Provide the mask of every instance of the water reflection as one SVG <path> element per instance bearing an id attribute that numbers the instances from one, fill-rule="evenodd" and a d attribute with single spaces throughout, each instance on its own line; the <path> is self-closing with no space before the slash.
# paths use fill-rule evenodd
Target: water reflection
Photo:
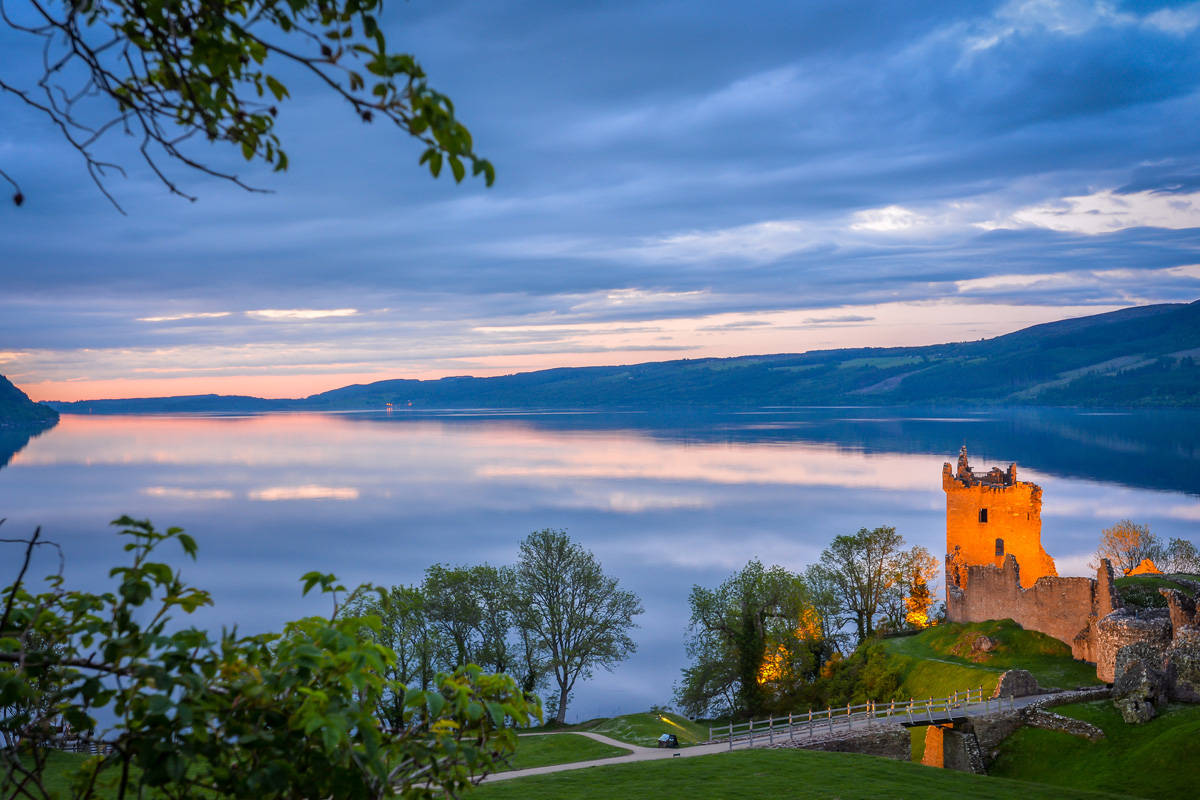
<path id="1" fill-rule="evenodd" d="M 945 520 L 940 468 L 966 440 L 977 463 L 1019 461 L 1022 475 L 1045 488 L 1045 543 L 1063 574 L 1083 574 L 1100 528 L 1126 515 L 1150 524 L 1159 535 L 1196 537 L 1200 515 L 1199 418 L 1195 413 L 1100 415 L 1018 412 L 989 413 L 786 409 L 760 412 L 581 414 L 458 412 L 452 415 L 372 414 L 229 417 L 65 417 L 55 430 L 30 442 L 0 475 L 0 514 L 10 535 L 39 524 L 68 550 L 70 578 L 97 588 L 119 553 L 103 523 L 124 513 L 187 529 L 201 544 L 200 562 L 183 566 L 192 583 L 214 590 L 218 605 L 201 613 L 201 625 L 239 624 L 245 631 L 275 628 L 289 618 L 325 610 L 315 598 L 300 599 L 297 577 L 311 569 L 335 572 L 348 583 L 413 584 L 430 563 L 513 563 L 519 540 L 535 528 L 566 528 L 644 601 L 639 654 L 612 674 L 602 674 L 579 690 L 573 710 L 583 716 L 637 710 L 665 701 L 684 661 L 683 639 L 692 584 L 715 585 L 753 556 L 800 570 L 837 534 L 887 524 L 936 553 L 943 549 Z"/>

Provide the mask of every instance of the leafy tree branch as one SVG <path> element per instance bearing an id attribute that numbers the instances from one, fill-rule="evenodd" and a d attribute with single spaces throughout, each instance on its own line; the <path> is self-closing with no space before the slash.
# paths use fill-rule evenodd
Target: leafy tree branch
<path id="1" fill-rule="evenodd" d="M 470 132 L 456 117 L 452 100 L 429 86 L 426 73 L 412 54 L 391 52 L 378 19 L 384 8 L 380 0 L 0 0 L 0 18 L 9 28 L 37 40 L 41 47 L 41 76 L 29 86 L 0 71 L 0 87 L 48 119 L 79 154 L 98 189 L 120 209 L 105 183 L 110 171 L 125 175 L 122 167 L 99 157 L 96 144 L 113 129 L 138 138 L 141 157 L 170 193 L 195 200 L 168 175 L 165 164 L 174 162 L 256 192 L 236 174 L 210 166 L 185 145 L 192 139 L 226 142 L 238 148 L 247 161 L 258 161 L 286 171 L 289 159 L 275 128 L 276 119 L 291 90 L 279 79 L 277 66 L 295 65 L 348 105 L 362 122 L 386 120 L 425 146 L 419 160 L 435 178 L 447 164 L 456 182 L 464 180 L 468 166 L 490 186 L 495 178 L 492 164 L 475 153 Z M 0 175 L 14 187 L 13 203 L 21 205 L 25 198 L 17 179 L 0 169 Z"/>

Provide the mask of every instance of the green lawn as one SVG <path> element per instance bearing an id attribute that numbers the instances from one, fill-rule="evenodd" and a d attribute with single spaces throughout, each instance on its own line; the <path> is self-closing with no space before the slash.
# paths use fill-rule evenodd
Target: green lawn
<path id="1" fill-rule="evenodd" d="M 472 795 L 480 800 L 622 800 L 626 798 L 652 800 L 810 800 L 874 800 L 878 798 L 960 798 L 974 800 L 1079 800 L 1113 796 L 927 768 L 919 765 L 866 756 L 793 750 L 754 750 L 700 757 L 622 764 L 527 777 L 482 785 Z"/>
<path id="2" fill-rule="evenodd" d="M 1010 620 L 965 624 L 949 624 L 933 627 L 917 635 L 886 640 L 884 644 L 890 655 L 900 660 L 904 670 L 904 679 L 900 688 L 901 694 L 918 699 L 945 696 L 955 691 L 982 686 L 986 694 L 993 692 L 1001 674 L 1008 669 L 1025 669 L 1032 673 L 1042 686 L 1068 689 L 1086 685 L 1099 685 L 1094 666 L 1072 659 L 1069 647 L 1058 640 L 1041 633 L 1025 630 Z M 960 653 L 967 653 L 970 641 L 981 633 L 996 639 L 999 645 L 980 662 L 974 662 Z"/>
<path id="3" fill-rule="evenodd" d="M 1128 576 L 1116 579 L 1115 584 L 1125 605 L 1140 608 L 1167 608 L 1167 599 L 1157 592 L 1160 588 L 1179 589 L 1184 588 L 1163 575 L 1143 574 L 1144 575 Z M 1195 580 L 1200 580 L 1198 576 L 1183 576 Z"/>
<path id="4" fill-rule="evenodd" d="M 90 756 L 83 754 L 50 750 L 46 751 L 47 759 L 44 775 L 45 788 L 52 792 L 57 792 L 60 797 L 70 797 L 70 786 L 65 773 L 77 771 Z M 119 769 L 109 769 L 102 773 L 101 788 L 97 789 L 95 796 L 103 800 L 117 797 L 117 783 L 119 779 Z M 13 788 L 3 782 L 3 775 L 0 773 L 0 798 L 7 800 L 12 796 Z M 134 766 L 130 770 L 131 781 L 135 782 L 141 775 L 141 770 Z M 106 783 L 111 788 L 103 788 Z"/>
<path id="5" fill-rule="evenodd" d="M 1054 712 L 1087 721 L 1102 728 L 1107 736 L 1094 744 L 1062 733 L 1027 728 L 1020 730 L 1002 743 L 999 756 L 988 770 L 993 775 L 1085 789 L 1104 789 L 1129 796 L 1162 800 L 1200 797 L 1200 705 L 1171 705 L 1155 719 L 1141 726 L 1125 724 L 1111 701 L 1104 700 L 1054 708 Z"/>
<path id="6" fill-rule="evenodd" d="M 598 742 L 586 737 L 567 733 L 547 735 L 526 735 L 519 738 L 516 752 L 513 758 L 511 769 L 523 769 L 613 757 L 627 754 L 633 751 Z"/>
<path id="7" fill-rule="evenodd" d="M 650 747 L 656 746 L 659 736 L 665 733 L 672 733 L 676 735 L 681 746 L 708 742 L 708 728 L 694 723 L 676 714 L 661 714 L 640 713 L 619 716 L 580 728 L 604 735 L 626 743 Z"/>

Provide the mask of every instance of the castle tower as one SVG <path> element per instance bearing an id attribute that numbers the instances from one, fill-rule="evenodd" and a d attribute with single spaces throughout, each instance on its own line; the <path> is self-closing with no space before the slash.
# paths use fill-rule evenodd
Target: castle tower
<path id="1" fill-rule="evenodd" d="M 1010 465 L 1007 471 L 994 467 L 985 474 L 977 475 L 971 470 L 965 444 L 959 454 L 956 473 L 949 462 L 943 466 L 943 485 L 947 502 L 947 586 L 965 587 L 967 565 L 994 565 L 1001 568 L 1007 555 L 1013 555 L 1019 565 L 1020 585 L 1027 589 L 1040 577 L 1058 575 L 1054 562 L 1041 546 L 1041 488 L 1035 484 L 1017 480 L 1016 464 Z"/>

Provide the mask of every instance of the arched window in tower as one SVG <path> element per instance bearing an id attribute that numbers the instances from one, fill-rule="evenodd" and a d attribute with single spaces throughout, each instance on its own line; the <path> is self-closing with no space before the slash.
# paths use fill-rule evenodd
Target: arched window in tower
<path id="1" fill-rule="evenodd" d="M 979 509 L 979 523 L 988 523 L 988 512 L 986 508 Z"/>
<path id="2" fill-rule="evenodd" d="M 995 554 L 997 558 L 1005 555 L 1004 547 L 1004 540 L 998 537 L 995 541 Z"/>

